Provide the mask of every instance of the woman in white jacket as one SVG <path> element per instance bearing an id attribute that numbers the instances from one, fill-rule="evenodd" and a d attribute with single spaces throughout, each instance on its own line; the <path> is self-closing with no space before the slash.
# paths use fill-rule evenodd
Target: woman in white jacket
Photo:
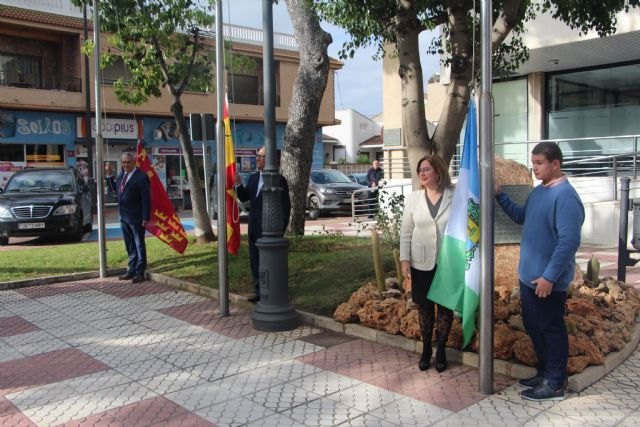
<path id="1" fill-rule="evenodd" d="M 405 203 L 400 234 L 400 257 L 403 276 L 411 282 L 412 301 L 419 306 L 419 316 L 423 347 L 423 351 L 419 363 L 419 369 L 423 371 L 429 369 L 432 352 L 432 339 L 435 316 L 435 304 L 426 297 L 435 274 L 438 255 L 446 225 L 449 217 L 453 195 L 453 191 L 446 163 L 438 155 L 428 155 L 419 160 L 416 171 L 419 177 L 421 189 L 411 193 Z M 436 331 L 437 343 L 435 365 L 437 372 L 443 372 L 447 367 L 445 348 L 454 315 L 451 310 L 438 305 Z"/>

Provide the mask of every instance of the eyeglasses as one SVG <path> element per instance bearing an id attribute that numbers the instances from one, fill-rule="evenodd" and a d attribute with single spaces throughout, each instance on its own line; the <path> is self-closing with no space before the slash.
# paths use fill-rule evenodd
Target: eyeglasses
<path id="1" fill-rule="evenodd" d="M 434 169 L 430 168 L 419 168 L 418 171 L 418 173 L 428 173 L 432 171 Z"/>
<path id="2" fill-rule="evenodd" d="M 258 154 L 257 153 L 256 158 L 265 158 L 265 155 L 262 155 Z"/>

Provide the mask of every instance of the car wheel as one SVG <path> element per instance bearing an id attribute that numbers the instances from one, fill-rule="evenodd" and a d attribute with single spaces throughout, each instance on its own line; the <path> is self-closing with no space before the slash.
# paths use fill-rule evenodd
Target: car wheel
<path id="1" fill-rule="evenodd" d="M 309 217 L 309 218 L 313 220 L 318 219 L 320 215 L 319 205 L 319 201 L 317 197 L 318 196 L 313 195 L 309 197 L 308 205 Z"/>
<path id="2" fill-rule="evenodd" d="M 0 246 L 4 246 L 8 245 L 9 239 L 9 238 L 4 236 L 0 236 Z"/>

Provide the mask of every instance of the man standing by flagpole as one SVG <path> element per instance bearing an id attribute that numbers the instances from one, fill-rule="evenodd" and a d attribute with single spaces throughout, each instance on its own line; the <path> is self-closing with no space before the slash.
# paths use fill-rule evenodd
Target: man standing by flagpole
<path id="1" fill-rule="evenodd" d="M 478 246 L 480 238 L 480 199 L 480 183 L 478 171 L 477 148 L 476 112 L 474 102 L 470 100 L 465 131 L 465 135 L 461 166 L 453 198 L 452 211 L 445 233 L 437 264 L 438 266 L 432 285 L 427 297 L 437 303 L 462 314 L 463 343 L 465 347 L 472 338 L 475 327 L 475 315 L 479 302 L 480 278 L 480 267 Z"/>
<path id="2" fill-rule="evenodd" d="M 135 164 L 134 155 L 129 152 L 124 152 L 121 158 L 122 170 L 115 182 L 115 186 L 118 202 L 121 227 L 128 256 L 128 269 L 126 274 L 118 278 L 122 280 L 130 280 L 134 283 L 144 282 L 147 263 L 145 236 L 145 227 L 150 219 L 150 181 L 146 174 L 137 169 Z"/>

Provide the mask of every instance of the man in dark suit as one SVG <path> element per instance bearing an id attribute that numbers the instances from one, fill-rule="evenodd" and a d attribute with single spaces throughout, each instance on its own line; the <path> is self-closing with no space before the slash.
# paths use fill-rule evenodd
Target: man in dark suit
<path id="1" fill-rule="evenodd" d="M 256 160 L 256 166 L 258 171 L 250 175 L 246 186 L 243 185 L 240 175 L 236 173 L 235 180 L 236 192 L 238 199 L 244 202 L 250 200 L 250 209 L 248 225 L 249 247 L 251 270 L 255 288 L 255 296 L 248 298 L 248 302 L 256 302 L 260 301 L 259 277 L 259 251 L 256 245 L 257 240 L 262 236 L 262 219 L 263 205 L 262 188 L 264 184 L 262 174 L 265 164 L 265 148 L 263 147 L 257 151 Z M 281 205 L 284 224 L 283 232 L 287 226 L 291 209 L 291 205 L 288 186 L 285 178 L 280 175 L 280 186 L 283 190 L 281 194 Z"/>
<path id="2" fill-rule="evenodd" d="M 109 184 L 117 195 L 121 227 L 127 252 L 129 257 L 127 274 L 119 277 L 120 280 L 130 280 L 134 283 L 144 282 L 147 263 L 145 237 L 145 226 L 150 220 L 150 182 L 148 176 L 143 172 L 135 167 L 135 159 L 132 153 L 126 152 L 121 156 L 122 170 L 116 179 L 107 177 Z M 107 166 L 107 174 L 110 170 L 110 166 Z"/>

